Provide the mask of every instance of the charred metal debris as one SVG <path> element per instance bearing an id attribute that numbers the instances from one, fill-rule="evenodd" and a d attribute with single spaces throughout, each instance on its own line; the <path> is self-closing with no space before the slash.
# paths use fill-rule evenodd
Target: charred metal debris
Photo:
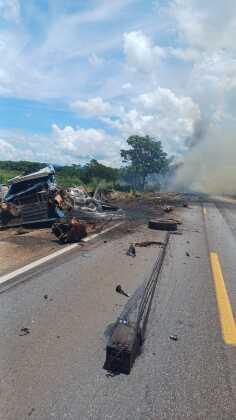
<path id="1" fill-rule="evenodd" d="M 107 201 L 104 193 L 98 188 L 93 195 L 86 191 L 85 186 L 79 186 L 75 188 L 61 188 L 57 185 L 53 166 L 50 165 L 37 172 L 21 176 L 17 176 L 9 181 L 8 190 L 0 206 L 0 227 L 10 227 L 36 223 L 55 222 L 64 224 L 60 228 L 64 233 L 71 231 L 69 235 L 74 240 L 77 235 L 86 235 L 82 232 L 83 228 L 80 226 L 78 234 L 78 219 L 81 221 L 107 221 L 124 217 L 124 211 L 116 206 L 112 205 Z M 59 227 L 55 225 L 55 235 L 58 231 Z"/>
<path id="2" fill-rule="evenodd" d="M 141 353 L 143 342 L 144 344 L 147 325 L 155 291 L 158 283 L 169 239 L 170 233 L 167 232 L 161 251 L 153 267 L 151 274 L 142 291 L 137 311 L 135 320 L 131 320 L 129 316 L 130 308 L 127 313 L 119 318 L 116 323 L 110 336 L 106 349 L 106 359 L 103 368 L 114 374 L 129 374 L 137 356 Z M 115 290 L 125 296 L 128 296 L 123 290 L 119 284 Z"/>

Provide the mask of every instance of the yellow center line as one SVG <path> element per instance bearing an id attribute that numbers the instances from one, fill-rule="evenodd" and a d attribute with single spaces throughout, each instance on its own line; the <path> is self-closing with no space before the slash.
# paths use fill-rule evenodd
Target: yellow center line
<path id="1" fill-rule="evenodd" d="M 211 252 L 210 257 L 212 272 L 215 286 L 218 308 L 221 325 L 222 333 L 224 340 L 226 344 L 235 345 L 236 347 L 236 326 L 230 302 L 224 280 L 219 259 L 217 253 Z"/>
<path id="2" fill-rule="evenodd" d="M 207 214 L 207 210 L 204 206 L 203 208 L 203 214 L 206 215 Z"/>

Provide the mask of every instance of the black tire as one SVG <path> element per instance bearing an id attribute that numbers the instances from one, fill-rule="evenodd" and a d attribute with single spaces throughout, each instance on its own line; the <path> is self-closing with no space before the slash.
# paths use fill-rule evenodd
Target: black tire
<path id="1" fill-rule="evenodd" d="M 176 231 L 177 229 L 177 223 L 173 221 L 155 220 L 150 220 L 148 224 L 148 226 L 150 229 L 159 230 L 172 231 Z"/>

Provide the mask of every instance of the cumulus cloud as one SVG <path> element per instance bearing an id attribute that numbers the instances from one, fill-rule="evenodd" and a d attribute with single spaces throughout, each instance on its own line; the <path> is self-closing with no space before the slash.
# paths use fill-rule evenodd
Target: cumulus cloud
<path id="1" fill-rule="evenodd" d="M 5 131 L 0 133 L 0 146 L 1 158 L 12 160 L 23 160 L 36 161 L 55 164 L 66 164 L 79 163 L 84 164 L 93 158 L 98 159 L 101 163 L 113 166 L 119 166 L 121 162 L 120 155 L 120 149 L 125 146 L 124 142 L 119 136 L 111 135 L 100 129 L 100 130 L 91 128 L 87 129 L 81 128 L 76 129 L 70 126 L 60 128 L 57 124 L 53 124 L 51 131 L 48 135 L 31 134 L 27 134 L 17 131 Z"/>
<path id="2" fill-rule="evenodd" d="M 119 119 L 107 120 L 108 123 L 121 132 L 124 137 L 134 134 L 146 135 L 147 134 L 162 140 L 168 152 L 181 152 L 186 149 L 186 139 L 192 136 L 194 132 L 197 123 L 201 117 L 201 113 L 198 104 L 194 103 L 191 97 L 179 96 L 169 89 L 159 88 L 156 90 L 138 95 L 133 101 L 135 108 L 123 112 Z"/>
<path id="3" fill-rule="evenodd" d="M 166 56 L 164 49 L 156 45 L 154 45 L 151 39 L 141 31 L 132 31 L 124 34 L 124 51 L 126 58 L 127 63 L 130 68 L 135 71 L 139 71 L 145 73 L 150 73 L 156 71 L 159 61 Z"/>
<path id="4" fill-rule="evenodd" d="M 112 107 L 110 103 L 106 102 L 100 97 L 96 97 L 88 100 L 87 101 L 77 100 L 71 104 L 72 109 L 73 109 L 80 114 L 87 116 L 99 116 L 108 115 L 112 113 Z"/>
<path id="5" fill-rule="evenodd" d="M 120 164 L 120 150 L 123 145 L 122 140 L 118 137 L 112 136 L 108 134 L 103 130 L 93 129 L 95 128 L 84 129 L 82 128 L 78 129 L 68 126 L 62 129 L 55 124 L 53 126 L 53 135 L 62 151 L 75 160 L 79 160 L 80 162 L 84 163 L 94 158 L 105 164 L 116 166 Z"/>
<path id="6" fill-rule="evenodd" d="M 7 160 L 11 160 L 15 159 L 17 154 L 17 150 L 10 144 L 5 140 L 0 138 L 0 150 L 3 157 Z"/>

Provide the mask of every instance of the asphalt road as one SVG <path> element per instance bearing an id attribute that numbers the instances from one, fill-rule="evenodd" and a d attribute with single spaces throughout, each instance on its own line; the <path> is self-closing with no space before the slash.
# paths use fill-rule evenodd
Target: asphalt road
<path id="1" fill-rule="evenodd" d="M 137 359 L 130 375 L 107 376 L 102 367 L 105 359 L 106 334 L 108 327 L 121 313 L 127 300 L 113 291 L 119 283 L 131 296 L 150 273 L 159 251 L 159 247 L 139 248 L 135 258 L 125 255 L 129 243 L 144 240 L 163 240 L 163 234 L 149 230 L 144 226 L 121 235 L 110 235 L 38 269 L 22 278 L 23 282 L 0 295 L 0 333 L 1 337 L 0 358 L 1 385 L 0 390 L 0 420 L 24 420 L 28 419 L 119 420 L 199 419 L 236 420 L 236 330 L 233 313 L 236 317 L 236 228 L 236 204 L 216 199 L 214 203 L 194 204 L 180 212 L 184 222 L 180 229 L 183 235 L 171 235 L 158 288 L 155 295 L 142 354 Z M 23 327 L 29 328 L 29 334 L 20 336 Z M 170 339 L 173 334 L 178 336 L 177 342 Z"/>

